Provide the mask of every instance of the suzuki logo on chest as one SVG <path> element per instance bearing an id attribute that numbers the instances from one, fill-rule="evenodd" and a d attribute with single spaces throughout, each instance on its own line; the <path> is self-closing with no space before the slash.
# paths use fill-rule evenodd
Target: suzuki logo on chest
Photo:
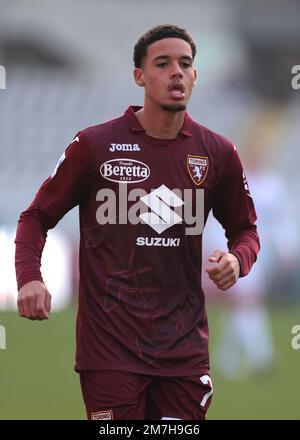
<path id="1" fill-rule="evenodd" d="M 182 218 L 171 208 L 180 207 L 184 204 L 184 201 L 180 198 L 172 191 L 165 185 L 161 185 L 160 187 L 148 194 L 139 199 L 148 206 L 151 210 L 151 212 L 141 213 L 140 218 L 159 234 L 163 232 L 167 229 L 176 224 L 182 222 Z"/>

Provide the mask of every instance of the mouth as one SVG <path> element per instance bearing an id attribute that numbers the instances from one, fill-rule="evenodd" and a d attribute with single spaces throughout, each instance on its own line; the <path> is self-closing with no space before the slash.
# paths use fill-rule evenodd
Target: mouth
<path id="1" fill-rule="evenodd" d="M 170 84 L 168 88 L 168 91 L 172 99 L 179 100 L 183 99 L 185 96 L 185 88 L 183 83 L 178 81 Z"/>

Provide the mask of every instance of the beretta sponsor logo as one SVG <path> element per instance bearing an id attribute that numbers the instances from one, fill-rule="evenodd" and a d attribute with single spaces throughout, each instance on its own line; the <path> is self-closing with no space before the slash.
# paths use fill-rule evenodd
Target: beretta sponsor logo
<path id="1" fill-rule="evenodd" d="M 145 181 L 150 175 L 150 170 L 148 166 L 144 163 L 140 161 L 123 158 L 121 159 L 113 159 L 105 162 L 101 165 L 100 170 L 101 175 L 106 179 L 113 182 L 135 183 Z"/>

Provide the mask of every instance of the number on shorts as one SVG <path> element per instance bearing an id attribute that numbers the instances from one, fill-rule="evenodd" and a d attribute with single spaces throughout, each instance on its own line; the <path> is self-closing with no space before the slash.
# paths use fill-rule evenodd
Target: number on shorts
<path id="1" fill-rule="evenodd" d="M 205 407 L 206 403 L 208 399 L 213 393 L 213 388 L 211 379 L 208 375 L 204 375 L 199 378 L 201 382 L 205 385 L 209 385 L 211 389 L 211 390 L 204 395 L 202 400 L 200 404 L 200 406 Z"/>

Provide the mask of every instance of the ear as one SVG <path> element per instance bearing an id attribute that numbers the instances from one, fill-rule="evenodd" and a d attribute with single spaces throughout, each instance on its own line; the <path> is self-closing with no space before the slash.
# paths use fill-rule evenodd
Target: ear
<path id="1" fill-rule="evenodd" d="M 144 77 L 143 70 L 140 68 L 135 68 L 134 71 L 134 78 L 137 85 L 141 87 L 144 87 L 145 83 L 144 81 Z"/>
<path id="2" fill-rule="evenodd" d="M 193 86 L 195 86 L 197 81 L 197 72 L 195 68 L 194 71 L 194 79 Z"/>

